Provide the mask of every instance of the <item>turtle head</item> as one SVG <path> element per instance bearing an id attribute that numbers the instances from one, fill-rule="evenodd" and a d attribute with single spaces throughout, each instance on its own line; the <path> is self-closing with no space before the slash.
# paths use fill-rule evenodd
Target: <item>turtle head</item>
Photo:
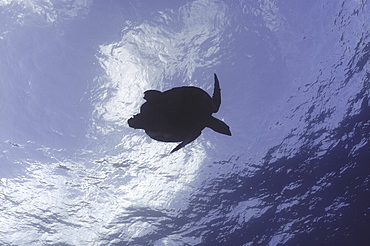
<path id="1" fill-rule="evenodd" d="M 138 129 L 145 129 L 145 121 L 141 115 L 139 114 L 136 115 L 128 120 L 128 124 L 131 128 Z"/>

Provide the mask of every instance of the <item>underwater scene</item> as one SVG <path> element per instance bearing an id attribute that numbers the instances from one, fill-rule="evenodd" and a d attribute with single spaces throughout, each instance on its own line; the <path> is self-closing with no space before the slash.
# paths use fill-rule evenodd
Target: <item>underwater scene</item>
<path id="1" fill-rule="evenodd" d="M 127 0 L 0 0 L 0 245 L 18 246 L 41 245 L 70 246 L 79 245 L 178 246 L 331 245 L 367 245 L 370 241 L 370 70 L 370 2 L 366 0 L 318 0 L 306 1 L 284 0 L 187 0 L 169 1 Z"/>

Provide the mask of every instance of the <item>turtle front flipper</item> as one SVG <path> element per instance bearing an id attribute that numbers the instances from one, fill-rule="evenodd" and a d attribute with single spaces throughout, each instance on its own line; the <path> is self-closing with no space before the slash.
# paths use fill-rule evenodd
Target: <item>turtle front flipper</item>
<path id="1" fill-rule="evenodd" d="M 229 126 L 227 124 L 220 120 L 212 116 L 211 116 L 207 122 L 206 127 L 208 127 L 217 132 L 223 134 L 231 136 L 231 132 Z"/>
<path id="2" fill-rule="evenodd" d="M 214 72 L 214 90 L 212 98 L 213 106 L 212 110 L 214 114 L 215 113 L 218 112 L 221 102 L 221 95 L 219 81 L 216 74 Z"/>
<path id="3" fill-rule="evenodd" d="M 200 131 L 184 139 L 183 142 L 182 142 L 174 148 L 171 152 L 172 153 L 180 149 L 196 139 L 201 133 Z"/>
<path id="4" fill-rule="evenodd" d="M 144 99 L 148 101 L 153 100 L 159 99 L 157 98 L 163 93 L 157 90 L 148 90 L 144 92 Z"/>

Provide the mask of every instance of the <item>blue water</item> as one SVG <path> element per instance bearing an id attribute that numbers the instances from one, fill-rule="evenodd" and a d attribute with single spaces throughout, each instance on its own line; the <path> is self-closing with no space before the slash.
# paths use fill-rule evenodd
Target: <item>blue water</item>
<path id="1" fill-rule="evenodd" d="M 112 0 L 18 1 L 0 0 L 0 245 L 7 245 L 230 245 L 367 245 L 370 240 L 370 191 L 370 57 L 369 0 L 318 1 L 234 1 L 206 0 L 184 1 L 126 1 Z M 168 154 L 178 143 L 162 143 L 151 139 L 142 131 L 129 128 L 126 120 L 138 113 L 143 102 L 143 92 L 149 89 L 166 90 L 174 87 L 191 85 L 199 87 L 211 94 L 213 89 L 213 73 L 217 73 L 221 85 L 222 105 L 215 117 L 222 119 L 230 126 L 233 137 L 224 136 L 206 128 L 198 139 L 173 154 Z"/>

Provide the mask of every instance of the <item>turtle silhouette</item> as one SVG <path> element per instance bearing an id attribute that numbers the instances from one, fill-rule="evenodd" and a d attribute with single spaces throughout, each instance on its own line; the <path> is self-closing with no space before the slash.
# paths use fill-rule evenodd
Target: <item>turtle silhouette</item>
<path id="1" fill-rule="evenodd" d="M 206 91 L 196 87 L 190 86 L 177 87 L 163 92 L 155 90 L 149 90 L 144 92 L 144 99 L 147 101 L 141 106 L 140 113 L 136 115 L 128 120 L 128 125 L 135 129 L 144 129 L 147 135 L 153 139 L 164 142 L 182 142 L 171 151 L 172 153 L 180 149 L 196 139 L 201 133 L 204 128 L 208 127 L 219 133 L 231 136 L 230 128 L 222 121 L 212 116 L 212 114 L 218 112 L 221 102 L 220 85 L 216 74 L 214 74 L 214 92 L 211 98 Z"/>

